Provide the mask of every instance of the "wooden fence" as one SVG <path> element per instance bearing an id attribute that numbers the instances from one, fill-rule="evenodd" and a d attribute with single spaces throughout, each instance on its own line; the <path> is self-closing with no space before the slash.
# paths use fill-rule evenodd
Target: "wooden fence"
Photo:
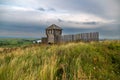
<path id="1" fill-rule="evenodd" d="M 92 41 L 99 41 L 99 33 L 97 32 L 91 32 L 89 33 L 85 33 L 77 34 L 69 35 L 65 35 L 61 36 L 61 40 L 59 41 L 64 42 L 68 42 L 79 41 L 83 41 L 87 42 Z"/>

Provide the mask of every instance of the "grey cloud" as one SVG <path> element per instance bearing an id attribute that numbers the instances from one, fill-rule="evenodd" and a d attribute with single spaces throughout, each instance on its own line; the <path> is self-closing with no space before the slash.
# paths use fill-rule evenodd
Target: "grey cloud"
<path id="1" fill-rule="evenodd" d="M 49 8 L 48 11 L 56 11 L 56 9 L 54 8 Z"/>
<path id="2" fill-rule="evenodd" d="M 91 22 L 84 22 L 81 24 L 92 25 L 96 25 L 100 23 L 93 21 Z"/>
<path id="3" fill-rule="evenodd" d="M 49 26 L 50 25 L 32 25 L 30 26 L 29 24 L 25 26 L 24 24 L 17 24 L 9 23 L 9 25 L 3 25 L 2 29 L 0 26 L 0 36 L 6 36 L 11 37 L 9 36 L 24 37 L 30 37 L 39 38 L 45 36 L 45 28 Z M 104 25 L 100 27 L 96 28 L 74 28 L 74 26 L 70 27 L 72 26 L 59 26 L 62 27 L 63 31 L 63 34 L 76 34 L 80 33 L 93 32 L 99 32 L 100 34 L 100 39 L 120 39 L 120 35 L 118 34 L 120 34 L 119 29 L 120 31 L 119 25 L 114 25 L 110 24 L 112 25 Z"/>
<path id="4" fill-rule="evenodd" d="M 43 8 L 39 8 L 36 10 L 45 11 L 45 9 Z"/>
<path id="5" fill-rule="evenodd" d="M 86 22 L 88 21 L 84 22 L 73 22 L 69 21 L 67 22 L 72 23 L 84 25 L 98 25 L 100 23 L 98 22 L 93 21 L 91 22 Z"/>
<path id="6" fill-rule="evenodd" d="M 61 26 L 63 29 L 63 34 L 67 33 L 68 34 L 78 33 L 87 32 L 91 32 L 96 31 L 100 32 L 100 37 L 103 38 L 113 38 L 120 39 L 120 24 L 118 24 L 120 21 L 120 15 L 118 15 L 119 11 L 117 7 L 120 7 L 119 2 L 120 4 L 120 1 L 118 0 L 55 0 L 51 1 L 47 0 L 24 0 L 26 1 L 18 0 L 0 0 L 0 5 L 5 5 L 4 7 L 0 7 L 0 36 L 11 36 L 30 37 L 38 37 L 38 39 L 41 35 L 40 31 L 41 32 L 44 32 L 44 29 L 48 26 L 53 23 L 57 24 L 58 23 L 61 25 L 65 23 L 68 24 L 70 24 L 69 26 L 64 26 L 66 25 Z M 45 21 L 46 15 L 47 12 L 49 14 L 50 11 L 51 13 L 52 14 L 61 12 L 72 13 L 78 13 L 78 14 L 83 12 L 84 13 L 90 14 L 97 15 L 106 19 L 110 19 L 116 20 L 115 24 L 110 23 L 108 24 L 102 25 L 98 22 L 93 21 L 89 22 L 88 21 L 84 22 L 66 21 L 56 16 L 59 14 L 55 14 L 55 16 L 53 16 L 57 19 L 46 19 Z M 6 5 L 13 6 L 17 6 L 25 8 L 31 8 L 36 10 L 22 10 L 14 9 L 14 10 L 9 7 L 7 7 L 5 8 Z M 81 28 L 82 25 L 87 26 L 98 26 L 100 27 L 90 28 Z M 76 27 L 71 25 L 72 24 L 75 24 L 79 26 L 80 27 L 74 28 Z M 47 15 L 48 18 L 52 16 Z M 45 11 L 46 13 L 44 13 Z M 35 3 L 32 3 L 33 2 Z"/>
<path id="7" fill-rule="evenodd" d="M 99 22 L 93 21 L 80 22 L 71 21 L 67 21 L 68 23 L 72 23 L 82 25 L 99 25 Z M 63 20 L 59 19 L 59 22 L 63 22 Z"/>
<path id="8" fill-rule="evenodd" d="M 77 24 L 90 25 L 95 25 L 99 24 L 99 22 L 93 21 L 80 22 L 70 21 L 65 21 L 59 18 L 58 20 L 57 18 L 58 22 L 62 23 L 60 22 L 64 22 Z"/>
<path id="9" fill-rule="evenodd" d="M 64 22 L 64 20 L 60 19 L 58 19 L 58 22 Z"/>
<path id="10" fill-rule="evenodd" d="M 119 31 L 115 29 L 111 30 L 109 30 L 107 29 L 113 27 L 111 26 L 102 26 L 98 28 L 92 28 L 94 29 L 88 28 L 87 29 L 81 28 L 66 28 L 68 27 L 64 28 L 63 29 L 63 34 L 75 34 L 84 33 L 95 32 L 99 32 L 100 38 L 101 39 L 120 39 L 120 34 L 119 36 L 120 32 Z"/>
<path id="11" fill-rule="evenodd" d="M 14 37 L 27 38 L 40 38 L 45 36 L 46 35 L 40 32 L 32 33 L 34 32 L 25 32 L 13 31 L 15 32 L 10 31 L 6 31 L 2 32 L 1 30 L 0 35 L 0 37 L 4 36 L 9 37 Z"/>
<path id="12" fill-rule="evenodd" d="M 55 13 L 56 9 L 52 8 L 43 8 L 41 7 L 36 10 L 43 11 L 54 11 Z"/>
<path id="13" fill-rule="evenodd" d="M 36 25 L 31 25 L 27 24 L 29 25 L 19 24 L 15 24 L 11 23 L 7 25 L 2 25 L 2 27 L 0 27 L 0 36 L 4 36 L 11 37 L 9 36 L 23 37 L 33 37 L 36 38 L 34 37 L 39 38 L 45 36 L 45 26 L 47 25 L 38 25 L 40 26 Z"/>

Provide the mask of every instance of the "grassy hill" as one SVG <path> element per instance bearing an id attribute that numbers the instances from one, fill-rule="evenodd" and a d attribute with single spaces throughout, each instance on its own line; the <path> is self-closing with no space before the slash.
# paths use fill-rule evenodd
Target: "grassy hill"
<path id="1" fill-rule="evenodd" d="M 120 80 L 120 41 L 102 41 L 104 42 L 100 42 L 82 43 L 83 42 L 75 43 L 70 43 L 58 45 L 34 45 L 22 48 L 17 47 L 19 48 L 12 49 L 8 51 L 5 51 L 4 48 L 0 48 L 1 53 L 0 54 L 0 80 Z"/>

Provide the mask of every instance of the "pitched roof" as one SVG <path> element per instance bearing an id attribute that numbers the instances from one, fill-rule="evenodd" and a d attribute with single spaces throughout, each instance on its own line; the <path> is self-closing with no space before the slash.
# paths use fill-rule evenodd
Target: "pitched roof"
<path id="1" fill-rule="evenodd" d="M 54 24 L 53 24 L 47 28 L 45 29 L 57 29 L 61 30 L 63 29 L 58 26 Z"/>

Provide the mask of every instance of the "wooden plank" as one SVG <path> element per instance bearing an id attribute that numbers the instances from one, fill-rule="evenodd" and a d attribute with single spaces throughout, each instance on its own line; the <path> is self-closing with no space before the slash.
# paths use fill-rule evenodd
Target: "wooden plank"
<path id="1" fill-rule="evenodd" d="M 61 36 L 60 40 L 62 41 L 60 42 L 67 42 L 78 41 L 82 41 L 80 40 L 85 41 L 98 41 L 99 39 L 99 33 L 97 32 L 91 32 L 89 33 L 85 33 L 77 34 L 65 35 Z"/>

